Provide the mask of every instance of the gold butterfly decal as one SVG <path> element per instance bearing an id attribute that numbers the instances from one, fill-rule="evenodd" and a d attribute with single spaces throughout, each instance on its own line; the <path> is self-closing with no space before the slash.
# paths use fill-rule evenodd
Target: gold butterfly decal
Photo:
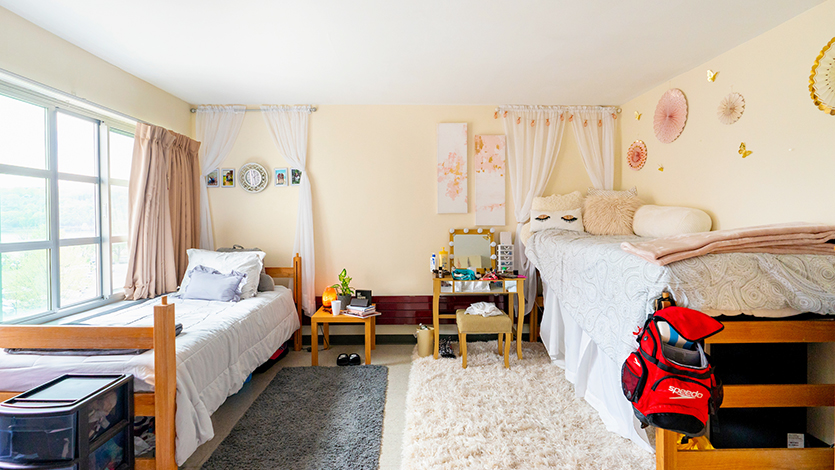
<path id="1" fill-rule="evenodd" d="M 752 151 L 746 149 L 746 146 L 744 142 L 741 142 L 738 152 L 743 157 L 741 158 L 745 158 L 751 154 L 752 154 Z"/>
<path id="2" fill-rule="evenodd" d="M 642 115 L 642 113 L 640 113 L 637 111 L 635 111 L 635 118 L 636 120 L 640 120 Z"/>
<path id="3" fill-rule="evenodd" d="M 710 82 L 714 82 L 719 72 L 715 72 L 711 70 L 707 70 L 707 80 Z"/>
<path id="4" fill-rule="evenodd" d="M 658 171 L 659 171 L 663 172 L 664 170 L 664 169 L 663 165 L 659 165 L 658 167 Z"/>

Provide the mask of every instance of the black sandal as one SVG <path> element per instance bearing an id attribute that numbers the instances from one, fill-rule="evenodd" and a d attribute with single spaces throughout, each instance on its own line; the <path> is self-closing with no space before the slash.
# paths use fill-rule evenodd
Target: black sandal
<path id="1" fill-rule="evenodd" d="M 348 355 L 343 353 L 338 356 L 336 362 L 337 366 L 345 366 L 349 365 L 349 357 Z"/>
<path id="2" fill-rule="evenodd" d="M 362 364 L 361 363 L 361 359 L 359 355 L 355 353 L 353 353 L 348 357 L 349 364 L 353 366 Z"/>

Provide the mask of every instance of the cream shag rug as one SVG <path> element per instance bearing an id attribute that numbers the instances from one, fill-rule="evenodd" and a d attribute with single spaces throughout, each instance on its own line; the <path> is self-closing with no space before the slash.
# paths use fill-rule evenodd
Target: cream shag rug
<path id="1" fill-rule="evenodd" d="M 575 397 L 573 386 L 565 379 L 563 370 L 553 364 L 541 343 L 523 343 L 523 360 L 517 360 L 514 342 L 511 346 L 511 370 L 503 368 L 503 358 L 497 354 L 497 341 L 486 342 L 468 342 L 468 369 L 462 369 L 460 355 L 455 359 L 420 358 L 413 354 L 406 404 L 406 420 L 401 469 L 410 469 L 651 469 L 655 468 L 655 456 L 639 448 L 630 441 L 606 430 L 596 411 L 582 399 Z"/>

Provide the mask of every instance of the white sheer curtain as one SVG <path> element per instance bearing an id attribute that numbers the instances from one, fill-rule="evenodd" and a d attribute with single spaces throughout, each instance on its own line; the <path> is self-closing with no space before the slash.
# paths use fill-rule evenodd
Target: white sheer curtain
<path id="1" fill-rule="evenodd" d="M 572 111 L 574 116 L 572 124 L 575 137 L 579 147 L 585 169 L 589 175 L 594 188 L 613 190 L 614 172 L 614 160 L 615 108 L 587 107 L 574 107 Z"/>
<path id="2" fill-rule="evenodd" d="M 200 189 L 200 248 L 214 251 L 214 243 L 211 217 L 208 198 L 208 193 L 205 183 L 205 178 L 208 173 L 219 167 L 232 148 L 240 131 L 245 114 L 245 106 L 240 105 L 228 106 L 202 105 L 197 107 L 196 130 L 196 140 L 202 143 L 200 150 L 200 156 L 202 180 L 199 185 Z"/>
<path id="3" fill-rule="evenodd" d="M 291 166 L 302 171 L 294 251 L 300 254 L 302 261 L 302 308 L 309 317 L 315 313 L 315 268 L 312 200 L 312 190 L 309 173 L 306 169 L 306 163 L 310 106 L 262 106 L 261 110 L 274 142 L 279 151 Z"/>
<path id="4" fill-rule="evenodd" d="M 514 248 L 516 268 L 529 279 L 525 284 L 526 314 L 533 309 L 536 292 L 535 269 L 525 256 L 524 249 L 519 236 L 522 227 L 529 219 L 533 198 L 541 196 L 554 168 L 568 117 L 567 113 L 561 119 L 561 110 L 532 107 L 520 107 L 516 109 L 507 109 L 503 111 L 505 132 L 507 136 L 507 147 L 510 178 L 517 227 Z"/>

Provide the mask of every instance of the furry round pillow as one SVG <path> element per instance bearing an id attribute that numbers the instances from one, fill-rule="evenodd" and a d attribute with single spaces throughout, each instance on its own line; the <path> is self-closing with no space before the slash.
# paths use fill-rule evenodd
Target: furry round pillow
<path id="1" fill-rule="evenodd" d="M 659 238 L 677 235 L 710 231 L 712 223 L 710 216 L 702 210 L 684 207 L 644 205 L 635 212 L 633 222 L 633 230 L 635 234 L 644 237 Z"/>
<path id="2" fill-rule="evenodd" d="M 619 194 L 615 195 L 603 194 L 588 195 L 584 202 L 583 221 L 585 230 L 594 235 L 632 235 L 633 217 L 636 211 L 643 203 L 637 196 L 629 194 Z"/>

